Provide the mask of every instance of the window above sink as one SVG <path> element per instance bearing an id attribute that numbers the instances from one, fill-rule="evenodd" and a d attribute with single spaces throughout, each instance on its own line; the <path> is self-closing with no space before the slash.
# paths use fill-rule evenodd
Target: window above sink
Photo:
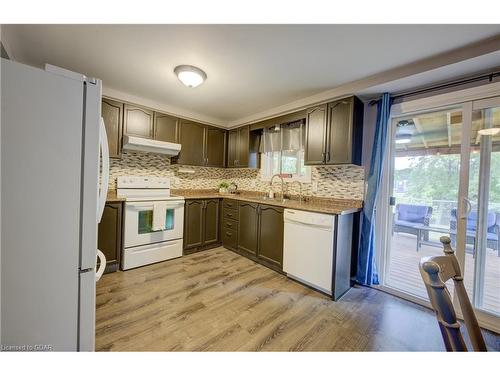
<path id="1" fill-rule="evenodd" d="M 302 120 L 287 124 L 277 125 L 271 128 L 264 129 L 261 141 L 261 179 L 264 181 L 270 181 L 272 176 L 276 174 L 284 175 L 285 181 L 290 181 L 311 182 L 311 167 L 304 165 L 304 144 L 305 126 Z M 291 175 L 287 178 L 285 175 Z"/>

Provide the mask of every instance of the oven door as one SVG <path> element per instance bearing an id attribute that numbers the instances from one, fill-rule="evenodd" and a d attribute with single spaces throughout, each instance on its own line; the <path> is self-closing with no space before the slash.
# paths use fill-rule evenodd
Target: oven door
<path id="1" fill-rule="evenodd" d="M 183 235 L 184 209 L 184 201 L 169 201 L 167 208 L 165 229 L 158 231 L 152 231 L 153 209 L 153 201 L 145 202 L 125 202 L 125 235 L 124 248 L 132 247 L 142 245 L 162 242 L 170 240 L 181 239 Z"/>

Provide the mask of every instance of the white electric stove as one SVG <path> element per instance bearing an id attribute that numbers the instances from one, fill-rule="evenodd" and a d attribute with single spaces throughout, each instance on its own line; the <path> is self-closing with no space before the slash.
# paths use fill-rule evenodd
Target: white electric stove
<path id="1" fill-rule="evenodd" d="M 124 250 L 121 269 L 125 270 L 178 257 L 182 256 L 183 242 L 184 207 L 184 198 L 170 195 L 170 179 L 165 177 L 119 176 L 117 180 L 117 196 L 125 199 Z M 167 204 L 165 226 L 162 230 L 153 230 L 153 211 L 156 202 L 164 201 Z"/>

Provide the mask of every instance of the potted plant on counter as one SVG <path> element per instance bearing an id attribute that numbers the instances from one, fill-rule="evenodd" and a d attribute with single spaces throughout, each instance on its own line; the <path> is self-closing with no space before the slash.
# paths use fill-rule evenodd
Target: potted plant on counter
<path id="1" fill-rule="evenodd" d="M 221 182 L 219 185 L 219 193 L 228 193 L 228 189 L 229 185 L 227 182 Z"/>

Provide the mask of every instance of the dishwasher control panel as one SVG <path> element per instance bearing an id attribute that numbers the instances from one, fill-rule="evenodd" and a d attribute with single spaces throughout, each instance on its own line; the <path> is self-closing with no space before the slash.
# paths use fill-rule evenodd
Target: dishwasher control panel
<path id="1" fill-rule="evenodd" d="M 287 222 L 287 221 L 292 222 L 315 226 L 333 228 L 334 221 L 335 215 L 324 214 L 298 210 L 285 209 L 284 214 L 284 221 Z"/>

